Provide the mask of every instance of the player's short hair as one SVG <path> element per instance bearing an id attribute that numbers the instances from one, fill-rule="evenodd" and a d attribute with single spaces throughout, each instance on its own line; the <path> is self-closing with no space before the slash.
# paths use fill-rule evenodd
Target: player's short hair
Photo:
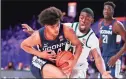
<path id="1" fill-rule="evenodd" d="M 62 15 L 61 9 L 60 11 L 58 8 L 54 7 L 50 7 L 46 9 L 41 12 L 38 16 L 38 22 L 42 25 L 49 24 L 47 25 L 52 25 L 56 24 L 60 19 L 61 21 Z"/>
<path id="2" fill-rule="evenodd" d="M 113 6 L 112 7 L 114 10 L 116 6 L 112 1 L 108 1 L 104 3 L 104 6 L 107 5 Z"/>
<path id="3" fill-rule="evenodd" d="M 90 8 L 85 8 L 80 11 L 82 12 L 86 12 L 87 13 L 94 18 L 94 13 L 92 9 Z"/>

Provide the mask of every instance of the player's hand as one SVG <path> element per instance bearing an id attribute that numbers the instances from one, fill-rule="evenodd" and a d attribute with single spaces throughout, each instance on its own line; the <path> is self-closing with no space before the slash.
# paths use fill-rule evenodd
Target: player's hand
<path id="1" fill-rule="evenodd" d="M 108 66 L 110 67 L 114 67 L 116 62 L 118 59 L 119 58 L 115 55 L 111 57 L 108 62 Z"/>
<path id="2" fill-rule="evenodd" d="M 63 72 L 69 76 L 71 75 L 73 68 L 75 65 L 75 61 L 73 60 L 68 60 L 66 61 L 68 64 L 68 66 L 67 66 L 63 68 L 62 67 Z"/>
<path id="3" fill-rule="evenodd" d="M 102 78 L 106 78 L 109 79 L 114 78 L 110 75 L 110 71 L 107 71 L 102 74 Z"/>
<path id="4" fill-rule="evenodd" d="M 29 34 L 33 34 L 34 31 L 29 25 L 25 24 L 21 24 L 24 32 L 28 33 Z"/>
<path id="5" fill-rule="evenodd" d="M 56 61 L 56 53 L 54 51 L 50 50 L 46 51 L 44 51 L 38 56 L 41 58 L 46 59 L 53 62 L 55 59 Z"/>

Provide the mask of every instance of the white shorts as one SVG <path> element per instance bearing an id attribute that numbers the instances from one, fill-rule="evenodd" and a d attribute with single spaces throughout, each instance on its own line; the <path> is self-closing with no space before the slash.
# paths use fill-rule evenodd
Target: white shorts
<path id="1" fill-rule="evenodd" d="M 73 69 L 72 73 L 71 74 L 70 78 L 86 78 L 86 72 L 87 70 L 82 69 L 84 70 L 80 69 Z"/>

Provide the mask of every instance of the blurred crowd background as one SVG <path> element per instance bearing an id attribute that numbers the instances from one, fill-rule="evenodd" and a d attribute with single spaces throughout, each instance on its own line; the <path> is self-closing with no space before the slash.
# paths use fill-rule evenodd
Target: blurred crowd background
<path id="1" fill-rule="evenodd" d="M 15 18 L 17 18 L 15 14 L 15 17 L 12 14 L 13 18 L 11 18 L 7 16 L 11 16 L 11 12 L 6 13 L 6 12 L 7 11 L 3 10 L 2 16 L 4 19 L 3 21 L 5 21 L 5 17 L 6 15 L 6 22 L 4 22 L 2 22 L 1 37 L 1 70 L 17 70 L 26 71 L 30 71 L 31 57 L 33 57 L 29 54 L 25 52 L 20 48 L 20 44 L 23 40 L 29 36 L 30 35 L 22 31 L 22 27 L 21 25 L 22 23 L 26 23 L 32 27 L 34 29 L 39 29 L 41 27 L 38 23 L 37 20 L 37 16 L 38 14 L 33 13 L 29 14 L 31 15 L 30 19 L 27 19 L 27 17 L 25 20 L 20 18 L 16 19 L 13 20 L 17 20 L 15 21 L 11 21 L 14 17 Z M 58 8 L 62 7 L 66 8 L 66 11 L 64 11 L 61 9 L 63 12 L 64 17 L 63 15 L 62 23 L 70 22 L 74 22 L 78 21 L 78 16 L 79 12 L 78 11 L 80 10 L 74 10 L 76 11 L 75 15 L 73 15 L 69 14 L 70 6 L 69 8 L 68 3 L 70 2 L 66 1 L 65 6 L 61 6 Z M 95 18 L 96 19 L 94 23 L 92 24 L 92 28 L 95 32 L 97 35 L 97 27 L 98 23 L 102 18 L 102 9 L 100 10 L 101 14 L 99 17 L 97 13 L 97 9 L 93 9 L 95 13 L 95 15 L 97 15 Z M 98 71 L 94 64 L 94 61 L 90 61 L 89 59 L 89 68 L 87 74 L 87 76 L 91 76 L 98 72 Z M 121 70 L 121 74 L 125 74 L 126 76 L 126 54 L 125 54 L 121 57 L 122 63 Z M 124 25 L 126 28 L 126 20 L 125 11 L 124 14 L 117 14 L 118 10 L 115 11 L 116 16 Z M 21 15 L 26 13 L 28 17 L 29 16 L 26 10 L 21 10 L 23 11 L 19 14 L 16 15 L 20 16 L 24 16 L 23 15 Z M 44 4 L 38 7 L 39 8 L 38 12 L 39 12 L 43 9 L 40 7 L 47 8 Z M 7 1 L 3 2 L 2 7 L 4 9 L 6 7 L 7 7 Z M 99 4 L 100 7 L 104 7 L 102 5 L 103 5 L 103 2 L 101 2 L 102 4 Z M 81 9 L 85 7 L 85 6 L 89 7 L 88 5 L 87 3 L 84 7 L 80 7 Z M 94 4 L 91 2 L 90 2 L 86 2 L 91 4 L 88 4 L 90 5 Z M 54 5 L 55 1 L 53 4 L 53 6 L 57 6 L 58 5 Z M 13 0 L 10 4 L 12 3 L 14 4 Z M 79 6 L 78 2 L 76 5 Z M 22 2 L 22 6 L 19 7 L 22 7 L 23 5 L 23 3 Z M 51 4 L 51 2 L 49 6 L 48 4 L 48 8 Z M 78 9 L 78 7 L 76 8 L 75 6 L 75 9 Z M 31 0 L 30 2 L 33 4 Z M 21 8 L 17 7 L 19 8 L 19 11 Z M 34 12 L 34 8 L 32 11 Z M 36 4 L 37 5 L 32 5 L 34 6 L 38 5 Z M 119 6 L 120 5 L 116 6 L 119 7 Z M 10 21 L 9 23 L 7 21 Z M 25 4 L 27 3 L 26 1 Z M 11 8 L 10 11 L 12 10 Z M 11 22 L 12 22 L 12 24 L 10 23 Z M 49 2 L 47 3 L 49 4 Z M 118 3 L 117 1 L 116 3 Z M 80 5 L 82 5 L 81 3 Z M 73 6 L 72 8 L 74 8 Z M 9 2 L 8 3 L 9 5 Z M 31 11 L 31 8 L 30 9 Z M 15 22 L 15 25 L 14 23 Z M 25 16 L 26 17 L 26 15 Z"/>

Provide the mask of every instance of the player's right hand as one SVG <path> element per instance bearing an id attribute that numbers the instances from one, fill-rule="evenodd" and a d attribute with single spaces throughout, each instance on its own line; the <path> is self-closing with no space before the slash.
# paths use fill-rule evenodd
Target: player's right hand
<path id="1" fill-rule="evenodd" d="M 51 50 L 46 50 L 48 51 L 44 51 L 38 56 L 41 58 L 46 59 L 50 61 L 54 62 L 55 59 L 56 61 L 56 53 L 55 52 Z"/>
<path id="2" fill-rule="evenodd" d="M 112 79 L 113 78 L 110 74 L 110 71 L 107 71 L 102 74 L 102 78 Z"/>
<path id="3" fill-rule="evenodd" d="M 24 32 L 28 33 L 29 34 L 33 34 L 34 32 L 34 31 L 29 25 L 25 24 L 21 24 Z"/>

